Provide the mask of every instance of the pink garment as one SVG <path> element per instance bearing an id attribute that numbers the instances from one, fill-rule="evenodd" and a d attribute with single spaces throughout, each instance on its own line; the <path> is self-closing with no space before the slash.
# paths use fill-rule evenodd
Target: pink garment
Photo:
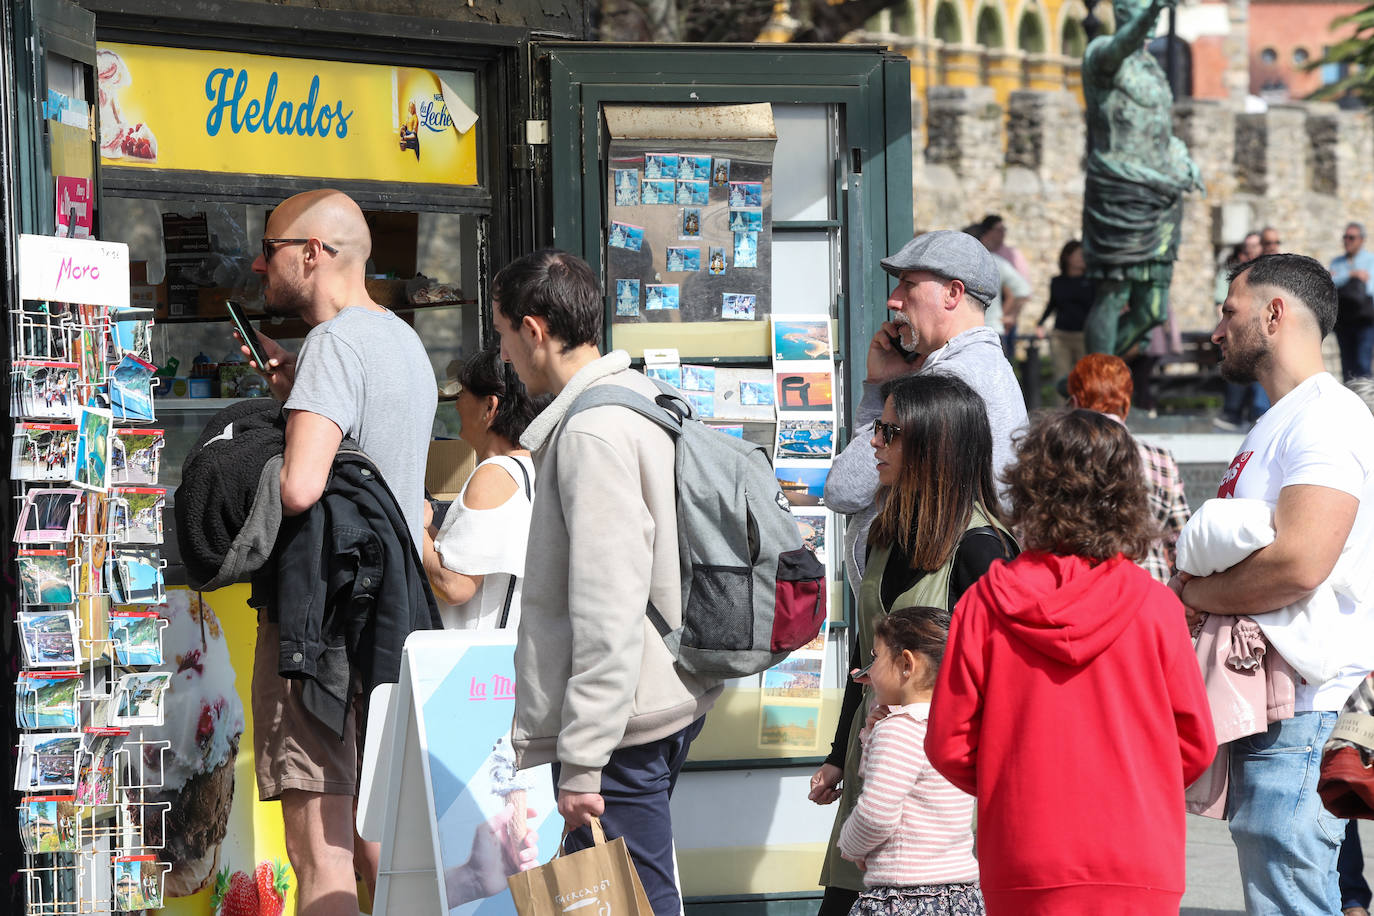
<path id="1" fill-rule="evenodd" d="M 1013 267 L 1027 282 L 1031 281 L 1028 260 L 1018 249 L 1005 243 L 993 253 L 1007 260 Z"/>
<path id="2" fill-rule="evenodd" d="M 1277 652 L 1272 652 L 1258 624 L 1251 618 L 1209 613 L 1205 618 L 1195 644 L 1215 728 L 1218 751 L 1211 766 L 1185 792 L 1186 810 L 1190 813 L 1224 820 L 1229 776 L 1229 753 L 1228 742 L 1267 730 L 1268 724 L 1294 716 L 1296 673 Z"/>

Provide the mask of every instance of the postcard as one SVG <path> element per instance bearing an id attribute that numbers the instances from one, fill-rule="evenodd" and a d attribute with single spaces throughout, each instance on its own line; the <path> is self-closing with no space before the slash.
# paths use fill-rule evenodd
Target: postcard
<path id="1" fill-rule="evenodd" d="M 710 366 L 688 365 L 682 365 L 682 383 L 680 387 L 686 391 L 715 392 L 715 383 L 716 369 Z"/>
<path id="2" fill-rule="evenodd" d="M 78 487 L 103 492 L 108 488 L 110 442 L 112 435 L 111 411 L 89 407 L 82 407 L 79 414 L 74 483 Z"/>
<path id="3" fill-rule="evenodd" d="M 819 700 L 821 696 L 822 658 L 797 658 L 793 657 L 763 672 L 763 696 L 797 699 L 810 699 Z"/>
<path id="4" fill-rule="evenodd" d="M 111 444 L 111 467 L 110 482 L 114 484 L 157 484 L 160 466 L 160 452 L 165 443 L 163 429 L 116 429 Z"/>
<path id="5" fill-rule="evenodd" d="M 711 168 L 712 160 L 710 156 L 695 154 L 679 155 L 677 179 L 689 179 L 707 181 L 711 178 L 712 172 Z"/>
<path id="6" fill-rule="evenodd" d="M 744 436 L 744 429 L 742 425 L 726 425 L 706 424 L 712 429 L 735 438 L 743 440 Z"/>
<path id="7" fill-rule="evenodd" d="M 646 153 L 644 159 L 644 179 L 674 179 L 678 178 L 679 158 L 676 154 L 656 153 Z"/>
<path id="8" fill-rule="evenodd" d="M 16 719 L 19 727 L 26 729 L 76 729 L 80 726 L 78 701 L 81 688 L 81 678 L 76 670 L 62 671 L 22 671 L 16 683 Z"/>
<path id="9" fill-rule="evenodd" d="M 106 529 L 114 543 L 157 545 L 163 542 L 163 514 L 166 501 L 166 489 L 157 487 L 112 487 L 106 502 L 108 514 Z"/>
<path id="10" fill-rule="evenodd" d="M 674 310 L 679 309 L 679 284 L 644 284 L 646 310 Z"/>
<path id="11" fill-rule="evenodd" d="M 715 399 L 713 393 L 693 392 L 684 392 L 685 397 L 691 406 L 695 417 L 699 419 L 711 418 L 715 416 Z"/>
<path id="12" fill-rule="evenodd" d="M 48 489 L 31 489 L 25 494 L 15 531 L 14 540 L 19 543 L 68 543 L 74 538 L 75 505 L 81 494 L 79 490 L 63 488 Z"/>
<path id="13" fill-rule="evenodd" d="M 815 748 L 819 743 L 820 708 L 813 705 L 788 705 L 764 704 L 761 708 L 761 718 L 759 744 L 766 747 Z"/>
<path id="14" fill-rule="evenodd" d="M 14 363 L 12 378 L 12 410 L 16 417 L 69 420 L 75 417 L 77 398 L 78 368 L 77 363 L 28 361 L 19 360 Z"/>
<path id="15" fill-rule="evenodd" d="M 138 725 L 161 725 L 163 716 L 162 698 L 171 676 L 168 672 L 143 672 L 123 675 L 114 691 L 114 703 L 110 725 L 118 727 L 128 727 Z"/>
<path id="16" fill-rule="evenodd" d="M 826 544 L 826 539 L 829 528 L 829 514 L 824 510 L 814 510 L 810 511 L 794 510 L 793 515 L 802 539 L 803 546 L 811 550 L 824 565 L 827 559 Z"/>
<path id="17" fill-rule="evenodd" d="M 656 205 L 673 204 L 676 200 L 676 192 L 675 181 L 671 179 L 646 179 L 642 183 L 641 202 L 646 205 Z"/>
<path id="18" fill-rule="evenodd" d="M 154 419 L 151 378 L 156 371 L 156 366 L 132 354 L 126 354 L 110 374 L 108 385 L 111 410 L 114 419 L 142 422 L 150 422 Z"/>
<path id="19" fill-rule="evenodd" d="M 162 561 L 158 551 L 149 549 L 125 549 L 116 551 L 112 555 L 113 574 L 110 578 L 110 590 L 112 602 L 116 604 L 165 604 L 165 589 L 162 568 Z"/>
<path id="20" fill-rule="evenodd" d="M 125 730 L 106 728 L 90 728 L 85 730 L 88 736 L 85 748 L 80 759 L 76 797 L 79 803 L 86 806 L 112 805 L 115 795 L 115 757 L 129 733 Z"/>
<path id="21" fill-rule="evenodd" d="M 18 550 L 17 558 L 20 580 L 20 601 L 27 606 L 72 604 L 75 600 L 71 569 L 66 549 L 48 549 L 31 548 Z"/>
<path id="22" fill-rule="evenodd" d="M 737 268 L 757 268 L 758 240 L 758 233 L 750 232 L 735 232 L 734 237 L 734 250 L 733 265 Z"/>
<path id="23" fill-rule="evenodd" d="M 682 371 L 680 366 L 646 366 L 645 373 L 647 377 L 662 381 L 676 388 L 680 388 L 682 383 Z"/>
<path id="24" fill-rule="evenodd" d="M 637 206 L 640 202 L 640 180 L 638 172 L 633 169 L 615 169 L 613 173 L 614 201 L 616 206 Z"/>
<path id="25" fill-rule="evenodd" d="M 750 207 L 755 208 L 762 208 L 762 182 L 754 182 L 732 181 L 729 185 L 728 199 L 730 208 L 734 209 Z"/>
<path id="26" fill-rule="evenodd" d="M 711 183 L 713 187 L 727 187 L 730 179 L 731 159 L 716 157 L 713 161 Z"/>
<path id="27" fill-rule="evenodd" d="M 828 360 L 832 354 L 830 317 L 826 316 L 780 318 L 774 315 L 772 331 L 774 354 L 774 361 Z"/>
<path id="28" fill-rule="evenodd" d="M 113 873 L 113 911 L 153 910 L 163 908 L 163 874 L 171 866 L 158 862 L 154 855 L 112 857 Z"/>
<path id="29" fill-rule="evenodd" d="M 779 458 L 775 460 L 775 475 L 784 494 L 793 507 L 816 507 L 824 505 L 824 488 L 831 464 L 821 462 L 788 460 Z"/>
<path id="30" fill-rule="evenodd" d="M 739 385 L 740 401 L 741 406 L 771 406 L 775 404 L 774 390 L 772 382 L 756 381 L 740 381 Z"/>
<path id="31" fill-rule="evenodd" d="M 701 260 L 700 247 L 667 247 L 665 272 L 696 272 L 701 270 Z"/>
<path id="32" fill-rule="evenodd" d="M 723 275 L 726 271 L 726 266 L 725 247 L 709 246 L 708 272 L 712 275 Z"/>
<path id="33" fill-rule="evenodd" d="M 775 458 L 834 458 L 834 422 L 832 418 L 816 419 L 784 419 L 779 420 L 777 427 L 777 440 Z"/>
<path id="34" fill-rule="evenodd" d="M 704 206 L 709 203 L 709 182 L 705 180 L 680 180 L 676 184 L 676 202 L 683 205 Z"/>
<path id="35" fill-rule="evenodd" d="M 756 298 L 754 294 L 724 293 L 722 297 L 722 318 L 733 320 L 753 320 L 755 316 L 755 308 Z"/>
<path id="36" fill-rule="evenodd" d="M 78 756 L 82 743 L 82 735 L 78 731 L 69 733 L 49 734 L 20 733 L 19 765 L 16 769 L 15 788 L 22 792 L 62 790 L 75 790 Z"/>
<path id="37" fill-rule="evenodd" d="M 11 476 L 13 480 L 42 481 L 72 481 L 76 468 L 78 440 L 78 427 L 73 424 L 55 424 L 22 422 L 16 424 L 12 446 Z"/>
<path id="38" fill-rule="evenodd" d="M 122 665 L 143 666 L 161 665 L 163 661 L 161 630 L 165 624 L 164 620 L 158 613 L 150 611 L 138 612 L 126 612 L 112 611 L 109 616 L 109 637 L 114 647 L 118 663 Z"/>
<path id="39" fill-rule="evenodd" d="M 797 410 L 832 410 L 834 406 L 833 389 L 833 374 L 828 371 L 806 372 L 788 372 L 778 372 L 776 379 L 777 405 L 780 411 Z"/>
<path id="40" fill-rule="evenodd" d="M 78 833 L 80 821 L 76 807 L 76 797 L 72 795 L 46 795 L 42 796 L 25 796 L 19 808 L 19 823 L 21 840 L 24 850 L 32 855 L 58 852 L 76 852 L 79 848 Z"/>
<path id="41" fill-rule="evenodd" d="M 680 237 L 686 239 L 700 238 L 701 233 L 701 209 L 697 207 L 688 207 L 681 211 Z"/>
<path id="42" fill-rule="evenodd" d="M 126 355 L 132 355 L 146 362 L 152 362 L 151 331 L 154 314 L 152 309 L 140 307 L 114 309 L 110 315 L 110 355 L 116 362 Z"/>
<path id="43" fill-rule="evenodd" d="M 619 316 L 637 316 L 640 312 L 640 289 L 641 281 L 637 279 L 616 279 L 615 314 Z"/>
<path id="44" fill-rule="evenodd" d="M 762 211 L 755 209 L 731 209 L 729 219 L 729 227 L 732 232 L 762 232 Z"/>
<path id="45" fill-rule="evenodd" d="M 77 638 L 77 624 L 75 614 L 69 610 L 50 611 L 21 611 L 18 616 L 26 667 L 72 667 L 80 664 L 81 656 Z"/>
<path id="46" fill-rule="evenodd" d="M 633 251 L 641 251 L 645 230 L 641 227 L 617 221 L 612 221 L 608 243 L 610 248 L 618 248 Z"/>

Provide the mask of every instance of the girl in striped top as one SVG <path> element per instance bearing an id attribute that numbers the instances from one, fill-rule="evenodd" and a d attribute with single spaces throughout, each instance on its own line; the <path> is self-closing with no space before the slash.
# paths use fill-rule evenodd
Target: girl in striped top
<path id="1" fill-rule="evenodd" d="M 949 783 L 927 761 L 923 746 L 932 693 L 950 624 L 950 613 L 935 607 L 898 608 L 877 623 L 870 666 L 854 674 L 855 680 L 871 685 L 876 707 L 861 735 L 863 791 L 841 830 L 838 843 L 840 854 L 863 869 L 865 889 L 851 911 L 851 916 L 984 916 L 971 830 L 974 799 Z"/>

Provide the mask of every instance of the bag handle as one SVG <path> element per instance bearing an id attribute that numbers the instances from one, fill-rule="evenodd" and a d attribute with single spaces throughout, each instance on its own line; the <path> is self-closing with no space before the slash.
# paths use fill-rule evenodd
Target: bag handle
<path id="1" fill-rule="evenodd" d="M 497 627 L 501 629 L 507 628 L 517 577 L 512 575 L 505 595 L 503 607 Z M 524 480 L 524 486 L 527 500 L 532 502 L 532 492 L 528 473 L 523 464 L 518 458 L 512 458 L 519 470 Z"/>
<path id="2" fill-rule="evenodd" d="M 602 825 L 597 817 L 593 816 L 589 819 L 594 846 L 606 846 L 607 840 Z M 565 841 L 574 828 L 571 828 L 565 820 L 564 826 L 555 858 L 565 854 Z"/>

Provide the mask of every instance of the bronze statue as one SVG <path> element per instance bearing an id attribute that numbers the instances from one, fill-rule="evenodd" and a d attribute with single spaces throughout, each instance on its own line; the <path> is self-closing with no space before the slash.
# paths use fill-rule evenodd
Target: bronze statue
<path id="1" fill-rule="evenodd" d="M 1116 32 L 1093 39 L 1083 57 L 1083 80 L 1087 109 L 1089 146 L 1083 215 L 1083 247 L 1088 275 L 1097 281 L 1095 302 L 1085 328 L 1086 351 L 1123 354 L 1166 318 L 1169 287 L 1178 250 L 1183 194 L 1194 187 L 1204 191 L 1199 171 L 1182 142 L 1172 134 L 1172 92 L 1162 68 L 1144 46 L 1163 7 L 1173 7 L 1177 0 L 1114 0 Z"/>

